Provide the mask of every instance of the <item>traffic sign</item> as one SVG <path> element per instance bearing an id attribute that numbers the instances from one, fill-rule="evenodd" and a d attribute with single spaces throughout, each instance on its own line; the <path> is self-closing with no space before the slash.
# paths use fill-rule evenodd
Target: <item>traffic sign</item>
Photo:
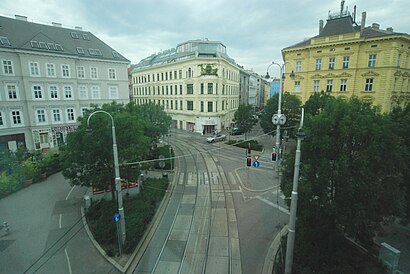
<path id="1" fill-rule="evenodd" d="M 115 213 L 117 214 L 114 214 L 112 218 L 113 222 L 117 223 L 121 218 L 121 215 L 119 213 Z"/>
<path id="2" fill-rule="evenodd" d="M 260 156 L 258 155 L 254 155 L 253 157 L 256 162 L 258 160 Z"/>
<path id="3" fill-rule="evenodd" d="M 257 167 L 256 168 L 260 166 L 260 163 L 259 162 L 255 160 L 253 163 L 253 167 Z"/>

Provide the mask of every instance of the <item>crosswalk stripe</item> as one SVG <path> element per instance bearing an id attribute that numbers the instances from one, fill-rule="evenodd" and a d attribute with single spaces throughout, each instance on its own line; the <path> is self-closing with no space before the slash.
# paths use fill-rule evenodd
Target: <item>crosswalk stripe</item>
<path id="1" fill-rule="evenodd" d="M 236 179 L 233 173 L 231 172 L 228 173 L 231 181 L 232 185 L 237 185 Z"/>
<path id="2" fill-rule="evenodd" d="M 178 184 L 183 184 L 184 182 L 184 173 L 180 173 L 179 178 Z"/>

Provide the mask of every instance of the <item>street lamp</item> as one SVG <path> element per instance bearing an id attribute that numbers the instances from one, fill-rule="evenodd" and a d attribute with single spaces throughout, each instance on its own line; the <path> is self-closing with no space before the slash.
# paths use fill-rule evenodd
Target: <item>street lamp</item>
<path id="1" fill-rule="evenodd" d="M 301 151 L 301 142 L 306 136 L 303 129 L 304 110 L 302 107 L 302 115 L 301 119 L 300 126 L 296 135 L 297 139 L 297 145 L 295 157 L 293 185 L 291 200 L 290 214 L 289 221 L 288 231 L 286 252 L 285 269 L 286 274 L 292 274 L 293 255 L 294 251 L 295 231 L 296 216 L 298 195 L 298 186 L 300 165 Z"/>
<path id="2" fill-rule="evenodd" d="M 115 130 L 114 120 L 110 113 L 107 112 L 103 110 L 98 110 L 91 113 L 87 120 L 87 127 L 89 127 L 90 120 L 93 115 L 97 113 L 102 113 L 106 114 L 111 118 L 112 126 L 113 151 L 114 162 L 115 176 L 115 182 L 117 195 L 118 207 L 118 212 L 121 216 L 120 221 L 121 241 L 123 245 L 124 243 L 126 238 L 125 221 L 125 215 L 123 205 L 121 182 L 119 168 L 118 155 Z"/>

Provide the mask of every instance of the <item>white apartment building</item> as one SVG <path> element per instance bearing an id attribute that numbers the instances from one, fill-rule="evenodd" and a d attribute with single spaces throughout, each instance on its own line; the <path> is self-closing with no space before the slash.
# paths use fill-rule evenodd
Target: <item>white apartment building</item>
<path id="1" fill-rule="evenodd" d="M 129 94 L 127 68 L 129 61 L 91 33 L 84 31 L 78 26 L 74 29 L 64 28 L 58 23 L 47 25 L 28 22 L 26 17 L 16 15 L 16 19 L 0 16 L 0 149 L 16 150 L 20 146 L 24 146 L 30 150 L 46 150 L 65 142 L 66 135 L 77 127 L 77 119 L 92 104 L 100 105 L 114 101 L 121 103 L 129 103 Z"/>
<path id="2" fill-rule="evenodd" d="M 239 105 L 239 68 L 231 57 L 227 55 L 225 46 L 220 42 L 204 39 L 200 40 L 190 40 L 177 45 L 177 47 L 149 56 L 133 67 L 131 98 L 137 104 L 153 103 L 163 106 L 165 111 L 172 117 L 172 127 L 187 130 L 199 133 L 210 133 L 228 128 L 231 124 L 235 113 Z"/>

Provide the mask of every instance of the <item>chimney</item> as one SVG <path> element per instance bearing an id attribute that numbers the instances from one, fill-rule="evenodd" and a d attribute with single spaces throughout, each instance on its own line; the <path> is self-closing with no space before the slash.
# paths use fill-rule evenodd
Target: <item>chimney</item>
<path id="1" fill-rule="evenodd" d="M 27 17 L 25 16 L 19 15 L 15 15 L 15 19 L 23 21 L 27 21 Z"/>
<path id="2" fill-rule="evenodd" d="M 362 31 L 365 27 L 366 21 L 366 12 L 362 12 L 361 28 Z"/>
<path id="3" fill-rule="evenodd" d="M 323 20 L 319 20 L 319 34 L 322 32 L 323 28 L 323 24 L 324 24 Z"/>
<path id="4" fill-rule="evenodd" d="M 62 27 L 62 24 L 60 23 L 52 22 L 52 26 L 58 27 Z"/>
<path id="5" fill-rule="evenodd" d="M 393 28 L 391 27 L 390 27 L 386 28 L 387 33 L 388 32 L 392 32 L 391 33 L 393 32 Z"/>
<path id="6" fill-rule="evenodd" d="M 82 30 L 82 27 L 78 26 L 75 26 L 75 29 L 78 30 Z"/>
<path id="7" fill-rule="evenodd" d="M 377 23 L 372 23 L 372 28 L 375 29 L 379 29 L 380 27 L 381 26 Z"/>

